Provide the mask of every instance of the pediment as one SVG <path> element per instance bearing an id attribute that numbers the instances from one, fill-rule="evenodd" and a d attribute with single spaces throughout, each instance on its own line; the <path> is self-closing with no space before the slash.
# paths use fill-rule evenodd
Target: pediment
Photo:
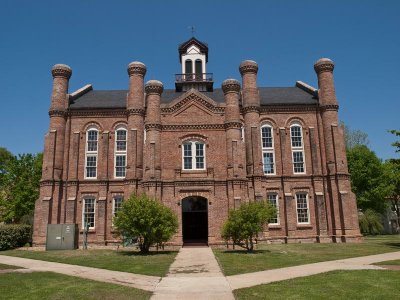
<path id="1" fill-rule="evenodd" d="M 191 89 L 173 101 L 166 106 L 161 109 L 163 114 L 167 113 L 175 116 L 188 114 L 188 116 L 192 116 L 200 119 L 202 115 L 210 115 L 224 112 L 225 105 L 221 105 L 216 102 L 210 98 L 195 89 Z"/>

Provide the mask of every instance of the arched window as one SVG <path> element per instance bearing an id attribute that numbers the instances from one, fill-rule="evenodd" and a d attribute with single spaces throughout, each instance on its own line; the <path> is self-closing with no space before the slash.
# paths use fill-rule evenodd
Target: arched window
<path id="1" fill-rule="evenodd" d="M 200 59 L 196 59 L 195 63 L 194 64 L 194 68 L 197 76 L 202 75 L 203 73 L 203 64 L 201 60 Z"/>
<path id="2" fill-rule="evenodd" d="M 296 199 L 297 219 L 297 223 L 300 224 L 310 224 L 309 207 L 308 194 L 305 192 L 298 192 L 300 193 L 296 193 Z"/>
<path id="3" fill-rule="evenodd" d="M 85 178 L 96 178 L 97 176 L 97 166 L 98 144 L 98 131 L 95 127 L 90 127 L 86 133 L 86 137 L 85 168 Z"/>
<path id="4" fill-rule="evenodd" d="M 203 142 L 197 141 L 187 141 L 183 143 L 182 160 L 183 165 L 182 166 L 183 170 L 204 170 L 205 168 L 205 145 Z"/>
<path id="5" fill-rule="evenodd" d="M 193 72 L 192 60 L 188 59 L 185 62 L 185 73 L 188 74 L 192 74 Z"/>
<path id="6" fill-rule="evenodd" d="M 300 124 L 296 123 L 294 123 L 290 128 L 291 142 L 292 152 L 293 172 L 296 173 L 305 173 L 304 145 L 303 141 L 302 128 Z"/>
<path id="7" fill-rule="evenodd" d="M 263 168 L 264 174 L 271 175 L 271 174 L 275 174 L 274 151 L 274 147 L 273 130 L 272 126 L 268 125 L 265 125 L 261 127 L 262 150 L 263 166 Z"/>
<path id="8" fill-rule="evenodd" d="M 118 178 L 123 178 L 126 176 L 126 172 L 127 150 L 127 130 L 124 128 L 120 128 L 116 130 L 115 137 L 115 160 L 114 158 L 115 166 L 115 177 Z"/>

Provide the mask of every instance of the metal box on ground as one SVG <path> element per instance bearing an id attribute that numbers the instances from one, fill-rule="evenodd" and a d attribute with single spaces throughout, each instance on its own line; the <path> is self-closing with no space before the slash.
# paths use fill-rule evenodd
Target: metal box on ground
<path id="1" fill-rule="evenodd" d="M 48 224 L 47 227 L 46 250 L 72 250 L 78 248 L 78 235 L 79 233 L 78 228 L 78 224 Z"/>

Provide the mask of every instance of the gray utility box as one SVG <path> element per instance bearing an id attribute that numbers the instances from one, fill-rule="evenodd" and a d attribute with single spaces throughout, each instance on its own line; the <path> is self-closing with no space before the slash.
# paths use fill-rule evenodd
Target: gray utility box
<path id="1" fill-rule="evenodd" d="M 70 250 L 78 248 L 78 235 L 79 233 L 78 228 L 78 224 L 48 224 L 47 229 L 46 250 Z"/>

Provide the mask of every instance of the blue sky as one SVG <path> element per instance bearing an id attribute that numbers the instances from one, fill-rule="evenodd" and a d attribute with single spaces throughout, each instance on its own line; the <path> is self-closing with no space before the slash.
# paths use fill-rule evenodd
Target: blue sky
<path id="1" fill-rule="evenodd" d="M 154 79 L 161 80 L 166 88 L 174 88 L 174 73 L 180 73 L 177 46 L 192 36 L 188 26 L 194 25 L 196 29 L 195 36 L 209 45 L 209 60 L 207 72 L 214 72 L 215 86 L 219 87 L 223 80 L 230 77 L 241 79 L 237 68 L 243 59 L 253 59 L 259 63 L 258 86 L 293 86 L 297 79 L 317 87 L 317 80 L 312 64 L 321 57 L 329 57 L 336 62 L 334 74 L 338 100 L 340 104 L 340 119 L 353 129 L 359 129 L 369 134 L 370 146 L 381 158 L 399 157 L 390 145 L 396 138 L 386 130 L 400 128 L 399 116 L 400 106 L 399 96 L 400 86 L 400 1 L 227 1 L 97 1 L 91 0 L 71 1 L 37 1 L 1 0 L 0 5 L 0 73 L 1 102 L 0 115 L 0 147 L 5 147 L 14 153 L 38 152 L 43 150 L 43 139 L 48 127 L 48 111 L 52 86 L 51 67 L 58 62 L 72 66 L 73 73 L 70 83 L 70 93 L 89 83 L 96 89 L 127 89 L 128 79 L 126 68 L 128 63 L 135 60 L 143 61 L 148 69 L 146 80 Z"/>

